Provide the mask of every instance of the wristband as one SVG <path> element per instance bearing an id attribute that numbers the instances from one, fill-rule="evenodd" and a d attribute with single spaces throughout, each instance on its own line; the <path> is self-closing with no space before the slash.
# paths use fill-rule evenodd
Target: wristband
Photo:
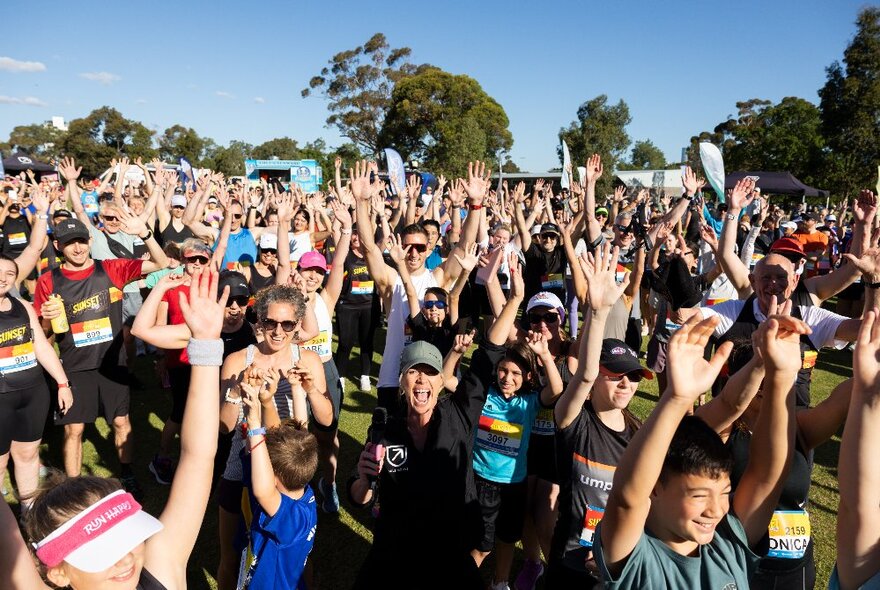
<path id="1" fill-rule="evenodd" d="M 460 209 L 461 207 L 461 205 L 451 205 L 451 208 L 454 209 Z"/>
<path id="2" fill-rule="evenodd" d="M 259 427 L 257 428 L 251 429 L 247 431 L 247 435 L 249 436 L 264 435 L 266 434 L 266 428 L 264 427 Z"/>
<path id="3" fill-rule="evenodd" d="M 187 351 L 190 366 L 221 366 L 223 362 L 223 350 L 224 348 L 222 339 L 199 339 L 191 338 L 187 347 Z"/>
<path id="4" fill-rule="evenodd" d="M 265 443 L 266 438 L 263 438 L 254 445 L 249 448 L 250 453 L 251 452 L 256 448 L 260 446 L 261 444 Z"/>
<path id="5" fill-rule="evenodd" d="M 349 229 L 347 230 L 344 229 L 340 231 L 341 235 L 350 235 L 352 234 L 352 230 Z"/>
<path id="6" fill-rule="evenodd" d="M 37 217 L 37 219 L 48 220 L 48 215 L 46 214 L 39 214 L 35 217 Z"/>
<path id="7" fill-rule="evenodd" d="M 62 383 L 57 383 L 57 385 L 58 389 L 62 389 L 66 388 L 67 389 L 71 389 L 70 383 L 71 382 L 67 381 Z"/>
<path id="8" fill-rule="evenodd" d="M 473 211 L 482 209 L 483 206 L 481 205 L 471 205 L 469 209 Z"/>
<path id="9" fill-rule="evenodd" d="M 865 283 L 864 286 L 866 288 L 876 289 L 880 289 L 880 282 L 875 282 L 877 283 Z"/>
<path id="10" fill-rule="evenodd" d="M 148 230 L 148 232 L 146 236 L 142 237 L 138 236 L 140 240 L 141 239 L 143 241 L 149 240 L 153 235 L 153 234 L 152 230 Z"/>

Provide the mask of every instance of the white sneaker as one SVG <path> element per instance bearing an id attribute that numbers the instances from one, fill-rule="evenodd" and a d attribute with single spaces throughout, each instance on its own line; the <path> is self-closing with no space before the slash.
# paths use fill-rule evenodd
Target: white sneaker
<path id="1" fill-rule="evenodd" d="M 340 387 L 343 392 L 346 390 L 346 384 L 344 376 L 339 378 L 339 383 Z"/>
<path id="2" fill-rule="evenodd" d="M 367 375 L 361 375 L 360 380 L 360 391 L 367 392 L 371 391 L 371 386 L 370 377 Z"/>
<path id="3" fill-rule="evenodd" d="M 491 590 L 510 590 L 510 588 L 507 581 L 502 581 L 504 582 L 500 582 L 494 583 L 490 586 Z"/>

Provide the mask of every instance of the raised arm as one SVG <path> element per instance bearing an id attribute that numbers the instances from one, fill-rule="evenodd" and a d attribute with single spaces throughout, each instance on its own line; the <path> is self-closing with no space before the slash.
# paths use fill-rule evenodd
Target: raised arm
<path id="1" fill-rule="evenodd" d="M 247 408 L 246 412 L 248 429 L 248 443 L 250 451 L 251 469 L 251 489 L 259 504 L 269 517 L 274 516 L 280 506 L 282 498 L 275 484 L 275 476 L 268 451 L 265 442 L 265 435 L 257 431 L 263 429 L 262 410 L 262 404 L 259 394 L 263 387 L 261 383 L 254 385 L 244 378 L 240 384 L 242 402 Z"/>
<path id="2" fill-rule="evenodd" d="M 396 271 L 386 264 L 382 255 L 382 249 L 377 246 L 374 237 L 373 227 L 370 216 L 370 203 L 373 192 L 377 187 L 370 180 L 370 172 L 368 163 L 362 160 L 355 163 L 355 168 L 349 171 L 351 182 L 351 189 L 356 202 L 356 215 L 359 237 L 369 272 L 376 285 L 377 291 L 385 301 L 389 298 L 393 289 L 396 278 Z"/>
<path id="3" fill-rule="evenodd" d="M 457 243 L 448 257 L 438 268 L 441 274 L 438 280 L 439 283 L 444 285 L 457 279 L 462 270 L 457 260 L 456 254 L 463 257 L 465 244 L 470 244 L 476 242 L 476 237 L 479 227 L 480 215 L 475 214 L 482 209 L 485 197 L 488 193 L 490 185 L 491 170 L 487 169 L 485 163 L 477 161 L 468 163 L 468 178 L 463 187 L 469 200 L 470 208 L 463 227 L 461 239 Z"/>
<path id="4" fill-rule="evenodd" d="M 330 273 L 321 295 L 324 299 L 329 309 L 334 309 L 341 293 L 344 281 L 345 267 L 345 260 L 349 254 L 352 231 L 352 219 L 347 207 L 335 199 L 331 204 L 335 220 L 341 224 L 340 236 L 337 241 Z"/>
<path id="5" fill-rule="evenodd" d="M 58 167 L 59 172 L 67 183 L 67 198 L 71 201 L 71 205 L 77 218 L 88 227 L 92 225 L 92 221 L 85 212 L 76 182 L 82 172 L 82 167 L 76 167 L 75 159 L 68 157 L 64 157 L 61 161 Z"/>
<path id="6" fill-rule="evenodd" d="M 459 319 L 459 307 L 460 297 L 463 290 L 469 279 L 469 276 L 478 263 L 479 257 L 478 253 L 479 249 L 479 245 L 475 244 L 465 245 L 465 253 L 463 257 L 459 257 L 457 253 L 453 254 L 462 268 L 462 271 L 456 280 L 449 294 L 448 302 L 449 304 L 448 314 L 452 325 L 455 325 Z"/>
<path id="7" fill-rule="evenodd" d="M 398 235 L 391 236 L 392 245 L 389 250 L 389 254 L 392 260 L 397 264 L 398 272 L 404 287 L 407 298 L 407 302 L 409 309 L 409 317 L 414 319 L 421 313 L 421 309 L 418 294 L 412 281 L 412 278 L 406 266 L 405 260 L 412 246 L 402 245 L 402 238 Z"/>
<path id="8" fill-rule="evenodd" d="M 524 299 L 524 283 L 519 259 L 515 254 L 511 254 L 508 259 L 511 281 L 510 297 L 505 304 L 499 316 L 492 324 L 487 335 L 487 339 L 491 344 L 501 345 L 505 344 L 515 321 L 519 307 Z"/>
<path id="9" fill-rule="evenodd" d="M 41 190 L 37 189 L 32 192 L 32 202 L 36 211 L 35 218 L 27 246 L 15 260 L 19 272 L 15 281 L 19 284 L 26 279 L 38 264 L 46 242 L 48 221 L 49 201 Z"/>
<path id="10" fill-rule="evenodd" d="M 170 273 L 161 278 L 145 299 L 141 308 L 136 315 L 131 330 L 132 335 L 156 347 L 168 350 L 175 350 L 185 348 L 191 336 L 191 332 L 185 324 L 163 325 L 158 321 L 160 305 L 167 291 L 181 284 L 184 278 L 183 274 Z"/>
<path id="11" fill-rule="evenodd" d="M 119 218 L 122 225 L 122 231 L 131 235 L 135 235 L 142 239 L 149 253 L 149 260 L 144 261 L 142 268 L 142 274 L 148 274 L 168 267 L 168 258 L 164 251 L 159 245 L 152 231 L 147 228 L 145 222 L 142 218 L 135 216 L 126 210 L 118 209 Z"/>
<path id="12" fill-rule="evenodd" d="M 743 179 L 737 183 L 734 189 L 728 196 L 728 211 L 724 220 L 719 242 L 719 250 L 716 261 L 720 266 L 732 284 L 737 290 L 740 299 L 746 299 L 751 295 L 752 289 L 749 279 L 749 272 L 747 267 L 735 253 L 736 237 L 739 217 L 742 210 L 750 204 L 754 198 L 753 182 Z"/>
<path id="13" fill-rule="evenodd" d="M 595 216 L 596 204 L 595 191 L 596 183 L 603 173 L 603 167 L 600 156 L 594 153 L 586 162 L 586 183 L 584 203 L 584 212 L 586 223 L 587 243 L 594 243 L 599 237 L 602 231 L 602 228 Z"/>

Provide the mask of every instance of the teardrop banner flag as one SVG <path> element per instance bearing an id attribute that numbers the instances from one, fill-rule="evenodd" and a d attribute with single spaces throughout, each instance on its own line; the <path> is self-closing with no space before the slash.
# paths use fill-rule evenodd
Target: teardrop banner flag
<path id="1" fill-rule="evenodd" d="M 566 143 L 563 139 L 562 142 L 563 160 L 561 181 L 560 182 L 561 188 L 568 189 L 570 188 L 571 180 L 569 172 L 571 165 L 570 153 Z"/>
<path id="2" fill-rule="evenodd" d="M 711 143 L 705 142 L 699 143 L 701 162 L 708 181 L 717 194 L 719 202 L 725 203 L 725 176 L 723 158 L 721 153 L 717 146 Z"/>
<path id="3" fill-rule="evenodd" d="M 389 179 L 394 193 L 397 194 L 399 189 L 401 191 L 405 190 L 406 182 L 403 160 L 397 151 L 391 148 L 384 148 L 387 163 Z"/>

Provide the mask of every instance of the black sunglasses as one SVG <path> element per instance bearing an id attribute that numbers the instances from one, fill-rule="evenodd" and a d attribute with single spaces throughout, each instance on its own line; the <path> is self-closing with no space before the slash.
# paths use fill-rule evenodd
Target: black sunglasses
<path id="1" fill-rule="evenodd" d="M 279 325 L 281 325 L 283 332 L 290 333 L 294 331 L 296 327 L 296 322 L 290 320 L 280 321 L 268 318 L 262 318 L 261 322 L 266 329 L 271 332 L 275 331 L 276 327 Z"/>
<path id="2" fill-rule="evenodd" d="M 408 247 L 412 250 L 421 253 L 425 252 L 427 249 L 427 244 L 423 244 L 417 243 L 419 244 L 403 244 L 404 248 Z"/>
<path id="3" fill-rule="evenodd" d="M 540 234 L 541 239 L 546 240 L 554 239 L 558 239 L 558 235 L 554 233 L 544 233 Z"/>
<path id="4" fill-rule="evenodd" d="M 608 381 L 617 382 L 622 380 L 623 376 L 626 375 L 629 381 L 639 383 L 644 377 L 643 373 L 638 372 L 632 372 L 619 375 L 614 375 L 603 373 L 603 374 Z"/>
<path id="5" fill-rule="evenodd" d="M 201 255 L 197 255 L 193 256 L 188 256 L 184 258 L 186 263 L 197 263 L 201 265 L 206 265 L 210 260 L 207 256 Z"/>
<path id="6" fill-rule="evenodd" d="M 542 320 L 545 324 L 549 325 L 557 323 L 559 321 L 559 317 L 558 313 L 553 313 L 537 314 L 529 313 L 528 316 L 529 322 L 532 324 L 539 324 Z"/>
<path id="7" fill-rule="evenodd" d="M 227 301 L 225 307 L 232 307 L 233 304 L 238 304 L 238 306 L 243 308 L 247 306 L 249 302 L 249 297 L 245 296 L 237 296 L 233 297 L 229 297 Z"/>
<path id="8" fill-rule="evenodd" d="M 243 216 L 243 214 L 232 214 L 232 218 L 237 220 L 242 218 Z"/>
<path id="9" fill-rule="evenodd" d="M 102 215 L 102 219 L 105 221 L 113 222 L 118 220 L 118 217 L 114 216 L 106 215 Z"/>
<path id="10" fill-rule="evenodd" d="M 632 229 L 630 226 L 626 226 L 618 224 L 614 225 L 618 231 L 625 234 L 632 233 Z"/>
<path id="11" fill-rule="evenodd" d="M 262 254 L 266 254 L 270 255 L 277 256 L 277 249 L 262 248 L 261 251 Z"/>
<path id="12" fill-rule="evenodd" d="M 446 308 L 446 302 L 438 300 L 434 300 L 430 301 L 424 301 L 423 305 L 427 309 L 432 309 L 436 308 L 442 310 Z"/>

